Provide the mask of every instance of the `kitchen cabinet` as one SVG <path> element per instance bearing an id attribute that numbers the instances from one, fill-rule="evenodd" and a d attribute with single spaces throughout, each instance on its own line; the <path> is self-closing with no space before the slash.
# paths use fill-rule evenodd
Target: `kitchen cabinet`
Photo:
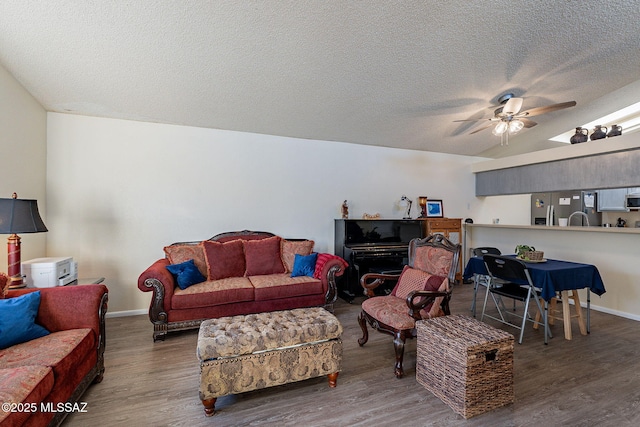
<path id="1" fill-rule="evenodd" d="M 598 190 L 597 207 L 598 212 L 619 211 L 624 212 L 628 211 L 625 205 L 625 199 L 628 192 L 628 188 L 618 188 L 614 189 L 610 189 Z"/>
<path id="2" fill-rule="evenodd" d="M 462 244 L 461 219 L 457 218 L 427 218 L 429 219 L 424 219 L 425 235 L 442 234 L 454 244 Z M 456 280 L 461 282 L 462 270 L 462 252 L 459 258 L 459 264 L 456 273 Z"/>

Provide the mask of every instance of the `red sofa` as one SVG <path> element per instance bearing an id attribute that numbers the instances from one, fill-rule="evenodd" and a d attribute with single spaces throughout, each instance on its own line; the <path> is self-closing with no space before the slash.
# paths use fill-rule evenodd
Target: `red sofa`
<path id="1" fill-rule="evenodd" d="M 165 257 L 156 261 L 139 276 L 138 287 L 143 292 L 153 292 L 148 315 L 154 326 L 153 340 L 165 339 L 167 332 L 195 328 L 205 319 L 305 307 L 320 306 L 332 310 L 337 296 L 336 277 L 342 274 L 347 264 L 343 259 L 329 254 L 318 254 L 312 273 L 313 277 L 304 275 L 292 277 L 292 271 L 296 256 L 313 256 L 313 241 L 301 239 L 284 239 L 271 233 L 246 230 L 219 234 L 205 241 L 175 243 L 164 248 Z M 192 261 L 202 275 L 201 281 L 182 289 L 177 283 L 178 276 L 174 276 L 166 266 L 181 266 Z"/>
<path id="2" fill-rule="evenodd" d="M 107 308 L 108 291 L 105 285 L 80 285 L 53 288 L 9 290 L 4 297 L 9 299 L 40 290 L 40 303 L 34 323 L 44 327 L 50 334 L 0 350 L 0 402 L 4 404 L 0 412 L 0 426 L 58 426 L 72 409 L 77 412 L 83 408 L 80 399 L 91 383 L 102 381 L 104 370 L 105 330 L 105 316 Z M 4 407 L 8 402 L 12 407 Z"/>

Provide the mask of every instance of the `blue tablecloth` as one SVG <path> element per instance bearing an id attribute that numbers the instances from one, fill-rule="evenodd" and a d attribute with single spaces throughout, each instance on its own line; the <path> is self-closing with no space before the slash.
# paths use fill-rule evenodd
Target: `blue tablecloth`
<path id="1" fill-rule="evenodd" d="M 603 281 L 597 268 L 593 265 L 550 259 L 546 262 L 538 263 L 526 263 L 528 269 L 530 273 L 534 286 L 542 289 L 541 296 L 548 301 L 555 296 L 556 292 L 575 289 L 588 288 L 597 295 L 601 295 L 606 292 Z M 463 279 L 470 279 L 475 274 L 484 275 L 488 275 L 484 262 L 482 257 L 471 257 L 468 262 L 463 273 Z"/>

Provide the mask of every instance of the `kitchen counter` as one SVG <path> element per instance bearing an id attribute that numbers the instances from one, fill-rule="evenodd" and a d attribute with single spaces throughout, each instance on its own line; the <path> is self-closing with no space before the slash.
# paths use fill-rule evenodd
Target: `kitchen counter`
<path id="1" fill-rule="evenodd" d="M 640 321 L 640 289 L 637 283 L 640 276 L 640 259 L 638 255 L 640 228 L 628 227 L 588 227 L 570 226 L 566 227 L 533 225 L 479 224 L 464 224 L 463 249 L 462 256 L 466 262 L 471 254 L 471 248 L 490 246 L 498 248 L 505 254 L 514 254 L 516 245 L 526 244 L 544 252 L 544 258 L 557 259 L 592 264 L 598 268 L 604 282 L 607 292 L 600 297 L 591 295 L 592 309 Z M 580 290 L 581 301 L 586 301 L 586 291 Z"/>
<path id="2" fill-rule="evenodd" d="M 587 227 L 581 226 L 568 226 L 564 227 L 556 226 L 532 225 L 518 225 L 496 224 L 472 224 L 464 223 L 463 226 L 466 230 L 468 228 L 479 227 L 513 229 L 543 230 L 546 231 L 565 231 L 588 232 L 622 233 L 633 234 L 640 234 L 640 228 L 628 227 L 611 227 L 591 226 Z"/>

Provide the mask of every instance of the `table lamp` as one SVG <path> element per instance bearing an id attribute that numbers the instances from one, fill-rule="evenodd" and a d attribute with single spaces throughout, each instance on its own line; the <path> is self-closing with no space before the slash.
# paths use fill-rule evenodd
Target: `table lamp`
<path id="1" fill-rule="evenodd" d="M 407 209 L 406 213 L 403 219 L 411 219 L 410 213 L 412 204 L 412 200 L 407 197 L 406 195 L 402 195 L 399 204 L 400 207 L 406 207 Z"/>
<path id="2" fill-rule="evenodd" d="M 427 197 L 425 196 L 419 196 L 418 198 L 420 209 L 421 207 L 421 213 L 419 217 L 420 218 L 427 218 L 427 212 L 426 208 L 427 202 Z"/>
<path id="3" fill-rule="evenodd" d="M 21 288 L 26 286 L 23 282 L 21 271 L 20 237 L 17 234 L 45 232 L 48 231 L 43 221 L 40 217 L 36 200 L 17 199 L 17 193 L 13 193 L 12 198 L 0 198 L 0 234 L 10 234 L 8 241 L 8 263 L 9 289 Z"/>

